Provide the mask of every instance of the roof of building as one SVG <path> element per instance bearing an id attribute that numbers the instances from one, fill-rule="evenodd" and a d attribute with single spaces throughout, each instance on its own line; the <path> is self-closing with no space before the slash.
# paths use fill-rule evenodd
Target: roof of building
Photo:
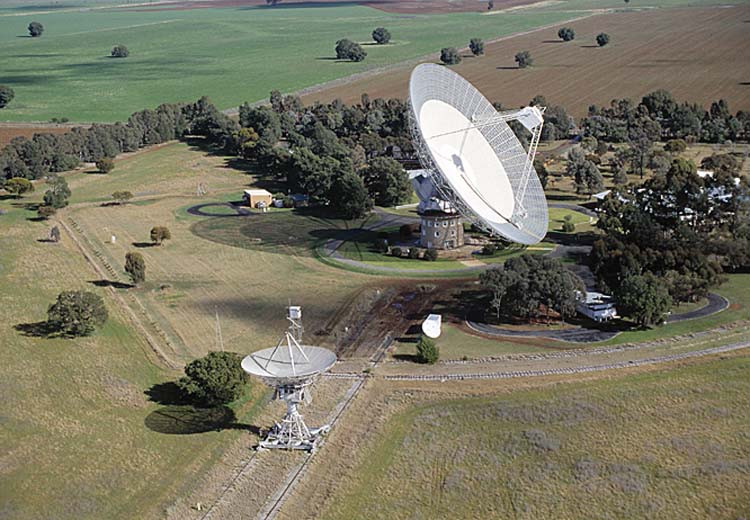
<path id="1" fill-rule="evenodd" d="M 272 196 L 272 194 L 266 190 L 264 189 L 246 189 L 248 190 L 244 190 L 244 193 L 250 196 Z"/>

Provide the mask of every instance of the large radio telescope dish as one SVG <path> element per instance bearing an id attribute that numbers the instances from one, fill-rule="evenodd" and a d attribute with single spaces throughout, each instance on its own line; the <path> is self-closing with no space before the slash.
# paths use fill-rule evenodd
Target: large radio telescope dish
<path id="1" fill-rule="evenodd" d="M 434 64 L 421 64 L 413 70 L 409 86 L 411 127 L 415 146 L 423 166 L 443 198 L 451 203 L 469 220 L 492 233 L 522 244 L 536 244 L 544 238 L 548 225 L 548 211 L 544 192 L 533 166 L 533 158 L 541 130 L 542 116 L 538 107 L 529 107 L 510 112 L 498 113 L 490 102 L 470 83 L 447 67 Z M 516 119 L 533 133 L 529 153 L 525 150 L 506 121 Z"/>

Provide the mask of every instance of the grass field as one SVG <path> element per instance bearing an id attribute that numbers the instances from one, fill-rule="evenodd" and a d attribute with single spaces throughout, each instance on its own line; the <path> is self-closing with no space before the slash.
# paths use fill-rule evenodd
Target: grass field
<path id="1" fill-rule="evenodd" d="M 80 122 L 124 120 L 134 111 L 167 102 L 192 101 L 206 94 L 222 109 L 266 98 L 273 88 L 286 92 L 436 52 L 446 45 L 464 46 L 470 37 L 496 38 L 573 17 L 569 12 L 521 11 L 491 18 L 478 13 L 461 13 L 409 16 L 390 14 L 373 8 L 351 5 L 280 4 L 275 10 L 256 6 L 182 10 L 135 9 L 101 9 L 28 15 L 16 12 L 0 14 L 0 53 L 3 57 L 2 81 L 16 90 L 16 99 L 0 113 L 0 121 L 44 121 L 56 116 Z M 362 63 L 339 62 L 333 58 L 335 41 L 344 37 L 367 43 L 374 27 L 387 26 L 394 37 L 391 44 L 383 46 L 365 45 L 369 57 Z M 132 53 L 128 59 L 110 59 L 109 50 L 117 43 L 126 44 Z M 26 27 L 32 19 L 44 23 L 45 31 L 41 38 L 26 37 Z"/>
<path id="2" fill-rule="evenodd" d="M 239 423 L 217 432 L 203 412 L 151 402 L 144 393 L 154 385 L 175 379 L 177 373 L 160 368 L 143 339 L 135 332 L 106 289 L 90 284 L 96 277 L 65 234 L 60 244 L 44 243 L 50 224 L 30 221 L 35 215 L 12 200 L 0 200 L 0 208 L 9 212 L 0 217 L 0 343 L 3 347 L 3 362 L 0 370 L 2 463 L 0 467 L 0 516 L 13 519 L 160 518 L 171 501 L 194 486 L 194 479 L 219 459 L 225 447 L 248 432 L 241 426 L 254 423 L 255 406 L 264 391 L 260 385 L 233 409 Z M 93 336 L 81 339 L 47 339 L 15 328 L 45 320 L 47 307 L 61 290 L 91 290 L 104 297 L 111 317 L 105 326 Z M 195 434 L 176 435 L 180 420 L 189 422 Z M 42 198 L 40 193 L 19 203 Z"/>
<path id="3" fill-rule="evenodd" d="M 747 434 L 746 396 L 750 390 L 750 359 L 746 355 L 701 364 L 629 376 L 617 376 L 594 381 L 562 383 L 479 398 L 455 400 L 428 399 L 429 403 L 408 408 L 390 419 L 365 450 L 358 465 L 334 486 L 333 496 L 319 518 L 334 519 L 354 518 L 364 510 L 370 518 L 741 518 L 750 514 L 750 503 L 746 491 L 750 485 L 750 451 Z"/>
<path id="4" fill-rule="evenodd" d="M 607 105 L 612 99 L 626 97 L 637 99 L 649 92 L 661 88 L 670 90 L 677 99 L 706 104 L 721 97 L 727 100 L 732 111 L 750 109 L 750 63 L 743 50 L 750 45 L 750 37 L 745 22 L 750 16 L 750 6 L 745 2 L 735 2 L 738 6 L 725 8 L 698 7 L 681 9 L 635 10 L 604 14 L 566 24 L 576 30 L 576 39 L 568 43 L 559 42 L 554 28 L 487 45 L 485 57 L 467 58 L 453 69 L 471 81 L 490 99 L 509 107 L 526 104 L 536 94 L 543 94 L 550 103 L 563 105 L 574 117 L 585 117 L 590 104 Z M 403 67 L 375 76 L 360 79 L 307 95 L 305 101 L 342 99 L 346 102 L 357 102 L 364 91 L 372 97 L 405 97 L 411 67 Z M 516 69 L 513 57 L 520 50 L 530 50 L 535 65 L 529 69 Z M 609 7 L 609 2 L 566 2 L 568 9 Z M 611 44 L 597 49 L 594 39 L 600 31 L 611 35 Z M 553 4 L 541 10 L 561 9 L 560 4 Z M 677 5 L 677 2 L 659 3 L 659 5 Z"/>

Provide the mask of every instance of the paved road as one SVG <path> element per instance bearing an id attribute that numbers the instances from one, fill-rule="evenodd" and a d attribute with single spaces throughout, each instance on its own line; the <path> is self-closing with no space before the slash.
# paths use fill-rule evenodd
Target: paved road
<path id="1" fill-rule="evenodd" d="M 730 303 L 726 298 L 720 295 L 712 293 L 709 293 L 707 297 L 708 302 L 705 306 L 695 310 L 683 313 L 670 315 L 667 319 L 667 323 L 672 323 L 701 318 L 715 314 L 724 310 L 729 307 Z"/>

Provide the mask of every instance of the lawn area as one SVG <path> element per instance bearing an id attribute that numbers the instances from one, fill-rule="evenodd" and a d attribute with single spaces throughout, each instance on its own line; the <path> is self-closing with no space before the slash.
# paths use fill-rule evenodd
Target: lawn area
<path id="1" fill-rule="evenodd" d="M 55 117 L 79 122 L 124 120 L 134 111 L 168 102 L 193 101 L 206 94 L 222 109 L 267 98 L 272 89 L 289 92 L 368 70 L 437 52 L 444 46 L 466 46 L 470 37 L 489 39 L 516 33 L 577 16 L 566 11 L 539 12 L 528 9 L 496 16 L 484 16 L 480 13 L 431 14 L 404 16 L 354 4 L 327 5 L 283 3 L 272 9 L 260 5 L 203 9 L 117 8 L 71 11 L 61 10 L 29 15 L 13 10 L 0 15 L 0 54 L 3 58 L 2 82 L 16 90 L 16 97 L 0 116 L 4 121 L 45 121 Z M 340 37 L 364 42 L 368 57 L 361 63 L 335 61 L 334 46 Z M 373 28 L 385 25 L 394 37 L 389 45 L 369 45 Z M 24 37 L 30 21 L 39 21 L 46 27 L 42 38 Z M 130 57 L 121 60 L 108 57 L 114 44 L 124 44 L 130 49 Z"/>
<path id="2" fill-rule="evenodd" d="M 0 208 L 9 212 L 0 216 L 0 343 L 3 347 L 3 361 L 0 370 L 2 468 L 0 472 L 0 516 L 14 519 L 161 518 L 171 503 L 194 486 L 197 478 L 220 457 L 224 449 L 248 431 L 223 425 L 212 425 L 209 413 L 151 402 L 144 392 L 157 384 L 175 379 L 179 374 L 160 368 L 141 336 L 134 331 L 108 290 L 90 283 L 97 277 L 65 233 L 60 244 L 42 242 L 52 224 L 30 221 L 36 214 L 18 205 L 42 199 L 39 189 L 34 196 L 17 201 L 0 199 Z M 61 290 L 86 289 L 104 297 L 110 317 L 105 326 L 90 337 L 79 339 L 42 338 L 15 329 L 17 325 L 37 323 L 46 319 L 46 310 Z M 221 415 L 236 415 L 236 426 L 254 424 L 255 407 L 266 390 L 259 384 L 230 411 L 222 410 Z M 192 434 L 176 435 L 180 420 L 192 423 Z M 241 350 L 243 345 L 233 344 L 232 350 Z"/>
<path id="3" fill-rule="evenodd" d="M 559 383 L 537 389 L 512 391 L 487 397 L 445 401 L 435 397 L 427 404 L 413 406 L 391 418 L 367 447 L 361 464 L 338 484 L 320 519 L 349 519 L 366 510 L 369 518 L 740 518 L 750 514 L 747 490 L 750 486 L 747 399 L 750 388 L 750 358 L 745 355 L 669 369 L 583 382 Z"/>

